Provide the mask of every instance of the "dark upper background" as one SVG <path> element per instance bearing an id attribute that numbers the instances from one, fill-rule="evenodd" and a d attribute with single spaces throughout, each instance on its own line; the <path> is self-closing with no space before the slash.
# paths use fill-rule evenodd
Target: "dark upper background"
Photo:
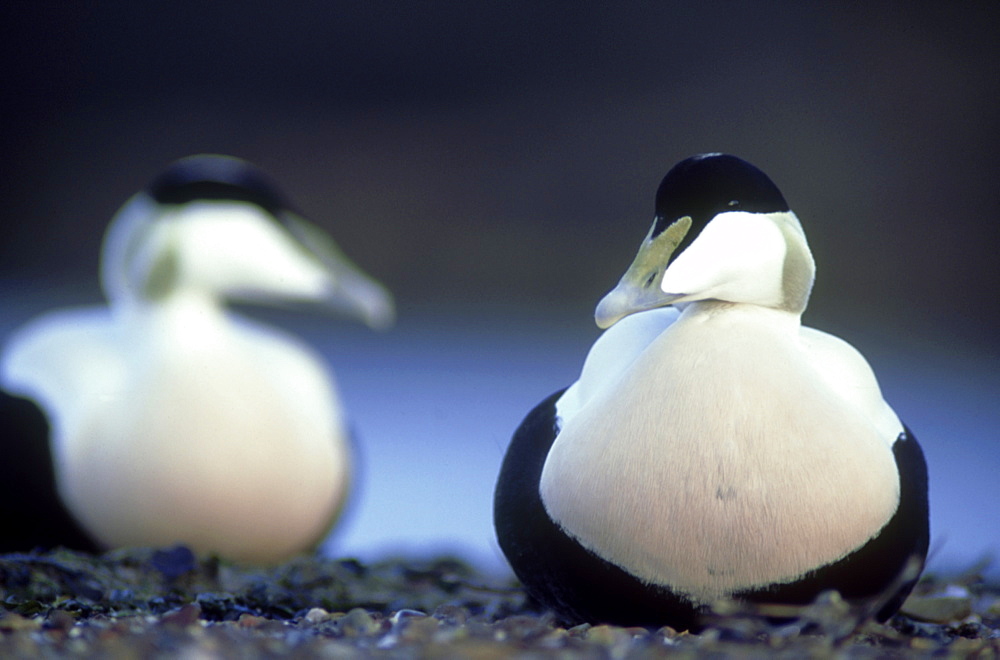
<path id="1" fill-rule="evenodd" d="M 196 152 L 232 153 L 258 163 L 275 178 L 310 219 L 328 228 L 355 261 L 396 293 L 403 322 L 394 334 L 375 337 L 346 324 L 310 326 L 313 343 L 346 339 L 346 349 L 331 355 L 364 441 L 368 476 L 347 551 L 379 535 L 464 537 L 481 548 L 490 544 L 489 497 L 503 448 L 517 422 L 536 401 L 571 380 L 597 330 L 590 320 L 597 299 L 617 281 L 649 226 L 657 184 L 673 163 L 694 153 L 727 150 L 769 172 L 801 219 L 816 257 L 819 274 L 806 321 L 844 336 L 868 355 L 897 411 L 917 430 L 931 463 L 935 545 L 942 560 L 965 562 L 986 547 L 1000 548 L 995 518 L 1000 357 L 998 350 L 997 258 L 1000 139 L 1000 7 L 996 2 L 943 3 L 665 2 L 442 2 L 109 2 L 8 2 L 0 8 L 3 108 L 0 130 L 0 332 L 53 303 L 98 301 L 97 256 L 104 226 L 120 205 L 171 160 Z M 405 325 L 413 317 L 431 319 L 433 327 Z"/>
<path id="2" fill-rule="evenodd" d="M 403 305 L 430 300 L 473 300 L 519 305 L 565 304 L 586 311 L 619 277 L 649 225 L 655 188 L 670 165 L 694 152 L 729 151 L 756 163 L 775 179 L 804 223 L 820 268 L 809 321 L 856 316 L 922 336 L 992 344 L 1000 310 L 995 298 L 1000 126 L 1000 11 L 994 3 L 873 3 L 867 7 L 812 3 L 634 3 L 614 8 L 603 2 L 328 2 L 181 2 L 9 3 L 3 12 L 4 87 L 0 276 L 5 282 L 89 282 L 96 298 L 96 261 L 103 228 L 114 211 L 169 161 L 194 152 L 224 152 L 251 159 L 273 175 L 311 218 L 329 229 L 358 263 L 388 284 Z"/>

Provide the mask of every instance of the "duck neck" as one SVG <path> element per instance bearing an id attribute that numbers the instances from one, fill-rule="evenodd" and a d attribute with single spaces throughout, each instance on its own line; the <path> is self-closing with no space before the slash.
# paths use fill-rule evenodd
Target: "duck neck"
<path id="1" fill-rule="evenodd" d="M 740 317 L 761 319 L 774 326 L 797 330 L 801 325 L 801 313 L 797 311 L 749 303 L 739 303 L 716 300 L 701 300 L 677 306 L 682 310 L 681 320 L 705 319 L 721 317 L 733 318 Z"/>
<path id="2" fill-rule="evenodd" d="M 125 323 L 134 324 L 151 339 L 160 340 L 165 338 L 173 342 L 185 342 L 193 346 L 208 343 L 215 343 L 221 336 L 226 335 L 231 322 L 222 301 L 211 293 L 195 289 L 175 290 L 155 300 L 134 300 L 122 306 L 122 318 Z"/>

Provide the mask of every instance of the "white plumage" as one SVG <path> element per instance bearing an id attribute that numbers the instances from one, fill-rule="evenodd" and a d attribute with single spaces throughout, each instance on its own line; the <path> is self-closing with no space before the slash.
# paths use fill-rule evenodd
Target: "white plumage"
<path id="1" fill-rule="evenodd" d="M 800 222 L 770 178 L 749 163 L 721 153 L 687 158 L 670 170 L 657 191 L 654 222 L 619 284 L 598 303 L 594 318 L 605 331 L 590 350 L 577 382 L 534 407 L 514 434 L 498 478 L 494 507 L 498 540 L 515 571 L 531 593 L 569 622 L 669 625 L 698 629 L 700 616 L 719 598 L 802 605 L 831 588 L 883 621 L 896 610 L 917 580 L 911 566 L 922 563 L 928 544 L 926 464 L 917 441 L 884 400 L 866 359 L 845 341 L 800 324 L 813 284 L 815 265 Z"/>
<path id="2" fill-rule="evenodd" d="M 869 540 L 893 515 L 900 495 L 891 443 L 903 430 L 900 424 L 886 437 L 868 415 L 882 401 L 873 378 L 857 371 L 850 378 L 867 386 L 866 391 L 820 376 L 823 364 L 813 357 L 814 345 L 821 348 L 821 362 L 842 356 L 861 366 L 856 351 L 815 330 L 801 336 L 796 317 L 787 312 L 721 303 L 693 305 L 643 349 L 621 375 L 611 377 L 572 418 L 564 422 L 546 460 L 539 489 L 549 515 L 588 548 L 646 581 L 666 584 L 700 602 L 709 602 L 726 594 L 762 584 L 790 582 L 814 567 L 834 562 Z M 863 408 L 845 404 L 863 398 Z"/>
<path id="3" fill-rule="evenodd" d="M 57 479 L 62 499 L 91 535 L 104 546 L 184 544 L 237 559 L 272 562 L 315 545 L 325 536 L 342 507 L 350 484 L 351 466 L 348 432 L 333 376 L 321 356 L 295 337 L 236 314 L 225 307 L 228 299 L 267 301 L 296 300 L 345 307 L 375 327 L 392 322 L 392 302 L 385 290 L 338 256 L 331 242 L 317 248 L 291 233 L 317 238 L 321 234 L 285 208 L 278 213 L 253 202 L 242 181 L 251 166 L 234 159 L 201 156 L 179 162 L 172 168 L 185 174 L 168 192 L 191 188 L 193 199 L 162 204 L 151 191 L 138 194 L 123 207 L 108 229 L 102 256 L 102 278 L 110 307 L 52 311 L 18 330 L 5 347 L 2 364 L 3 387 L 38 401 L 49 417 Z M 222 184 L 206 199 L 198 198 L 198 187 L 207 184 Z M 224 198 L 231 187 L 236 199 Z"/>

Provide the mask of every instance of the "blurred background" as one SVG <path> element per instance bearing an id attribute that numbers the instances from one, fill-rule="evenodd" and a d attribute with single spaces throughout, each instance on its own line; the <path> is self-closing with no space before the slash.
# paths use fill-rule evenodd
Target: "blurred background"
<path id="1" fill-rule="evenodd" d="M 506 2 L 250 2 L 7 3 L 0 10 L 4 120 L 0 129 L 0 339 L 36 313 L 53 306 L 100 303 L 96 262 L 104 227 L 117 208 L 171 160 L 197 152 L 227 153 L 251 160 L 273 175 L 308 218 L 328 229 L 355 262 L 395 292 L 401 317 L 396 329 L 380 335 L 335 319 L 263 311 L 259 316 L 300 333 L 328 356 L 359 434 L 361 485 L 347 520 L 329 543 L 329 552 L 370 558 L 389 552 L 455 551 L 489 568 L 503 569 L 490 524 L 493 482 L 509 436 L 533 404 L 572 381 L 597 334 L 592 308 L 628 265 L 652 218 L 655 187 L 674 162 L 697 152 L 726 151 L 750 160 L 771 175 L 803 222 L 817 261 L 818 277 L 805 322 L 844 337 L 869 357 L 889 401 L 922 442 L 932 470 L 932 566 L 957 570 L 1000 548 L 996 509 L 1000 494 L 997 210 L 1000 140 L 1000 7 L 995 3 L 703 3 Z"/>

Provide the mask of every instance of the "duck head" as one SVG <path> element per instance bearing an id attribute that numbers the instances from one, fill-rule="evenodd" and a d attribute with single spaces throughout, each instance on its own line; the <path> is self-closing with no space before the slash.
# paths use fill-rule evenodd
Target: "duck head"
<path id="1" fill-rule="evenodd" d="M 655 219 L 633 262 L 614 289 L 601 300 L 594 316 L 599 327 L 607 328 L 629 314 L 659 307 L 711 300 L 767 306 L 801 314 L 806 307 L 816 268 L 801 225 L 775 184 L 760 169 L 732 155 L 713 153 L 691 157 L 675 165 L 662 180 L 656 195 Z"/>
<path id="2" fill-rule="evenodd" d="M 198 155 L 176 161 L 144 190 L 131 198 L 113 219 L 106 234 L 101 259 L 102 284 L 111 305 L 127 308 L 152 304 L 180 291 L 212 298 L 260 303 L 303 302 L 315 303 L 357 317 L 374 328 L 390 326 L 395 316 L 391 297 L 383 287 L 356 267 L 325 232 L 312 225 L 294 210 L 274 184 L 263 173 L 245 161 L 228 156 Z"/>

